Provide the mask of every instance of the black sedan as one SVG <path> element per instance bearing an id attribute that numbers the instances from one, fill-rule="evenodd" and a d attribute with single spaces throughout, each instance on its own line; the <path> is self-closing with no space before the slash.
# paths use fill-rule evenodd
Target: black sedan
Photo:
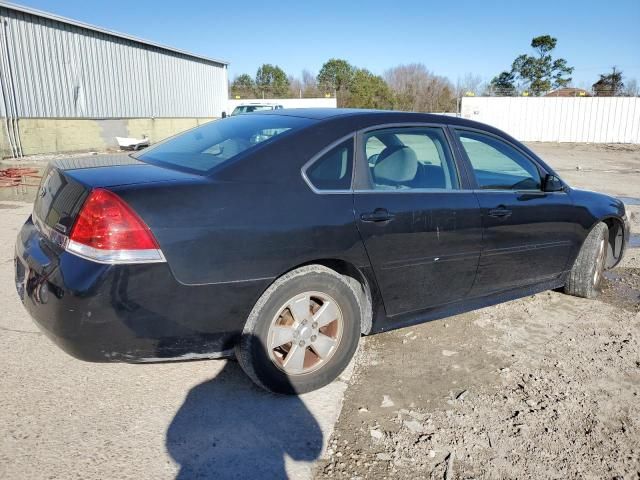
<path id="1" fill-rule="evenodd" d="M 361 336 L 439 318 L 546 290 L 563 288 L 567 294 L 595 297 L 605 269 L 615 266 L 622 258 L 630 233 L 623 203 L 609 196 L 571 188 L 531 150 L 499 130 L 463 119 L 434 115 L 380 111 L 300 109 L 249 114 L 211 122 L 128 157 L 95 157 L 51 162 L 46 171 L 33 211 L 16 240 L 16 287 L 24 305 L 43 331 L 69 354 L 87 361 L 149 362 L 235 356 L 244 370 L 258 385 L 275 392 L 299 394 L 330 383 L 349 363 Z"/>

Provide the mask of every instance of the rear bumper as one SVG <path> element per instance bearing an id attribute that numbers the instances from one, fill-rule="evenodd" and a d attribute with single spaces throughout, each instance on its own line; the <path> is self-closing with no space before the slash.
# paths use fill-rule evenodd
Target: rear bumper
<path id="1" fill-rule="evenodd" d="M 131 265 L 103 265 L 76 256 L 60 249 L 46 240 L 29 219 L 18 236 L 15 254 L 15 280 L 18 293 L 25 307 L 40 329 L 64 351 L 79 359 L 95 362 L 143 362 L 216 358 L 228 355 L 236 342 L 251 308 L 266 286 L 263 281 L 242 283 L 189 286 L 177 282 L 166 263 Z"/>

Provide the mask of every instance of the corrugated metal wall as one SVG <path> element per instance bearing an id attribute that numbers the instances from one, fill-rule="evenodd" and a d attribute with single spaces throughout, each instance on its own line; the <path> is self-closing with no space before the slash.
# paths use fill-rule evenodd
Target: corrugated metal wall
<path id="1" fill-rule="evenodd" d="M 156 117 L 218 117 L 226 107 L 227 95 L 227 73 L 226 66 L 126 39 L 0 6 L 0 73 L 3 77 L 5 93 L 11 93 L 15 101 L 11 114 L 21 118 L 125 118 Z M 0 115 L 5 116 L 4 102 L 0 101 Z"/>

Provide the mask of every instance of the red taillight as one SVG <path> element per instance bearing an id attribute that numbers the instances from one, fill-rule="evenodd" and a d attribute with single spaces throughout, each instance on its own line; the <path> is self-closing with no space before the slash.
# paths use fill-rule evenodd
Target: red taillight
<path id="1" fill-rule="evenodd" d="M 119 197 L 110 191 L 99 188 L 92 190 L 82 207 L 71 231 L 67 248 L 71 252 L 93 259 L 107 263 L 123 263 L 153 261 L 160 261 L 164 260 L 157 243 L 148 227 L 140 217 Z"/>

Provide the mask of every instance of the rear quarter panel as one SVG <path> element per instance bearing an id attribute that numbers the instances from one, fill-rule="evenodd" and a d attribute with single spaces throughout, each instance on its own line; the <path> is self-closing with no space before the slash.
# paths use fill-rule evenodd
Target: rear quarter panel
<path id="1" fill-rule="evenodd" d="M 199 184 L 171 185 L 154 185 L 133 189 L 123 189 L 118 192 L 140 215 L 153 231 L 172 271 L 178 281 L 188 285 L 236 282 L 260 279 L 273 279 L 298 265 L 322 258 L 345 260 L 358 266 L 367 266 L 368 262 L 354 222 L 351 194 L 321 195 L 313 193 L 299 175 L 293 184 L 206 181 Z"/>
<path id="2" fill-rule="evenodd" d="M 320 259 L 340 259 L 361 267 L 370 266 L 354 221 L 352 195 L 348 193 L 327 195 L 314 193 L 302 179 L 301 168 L 316 153 L 337 139 L 358 129 L 362 125 L 347 117 L 324 123 L 317 123 L 270 144 L 250 155 L 244 156 L 197 182 L 162 184 L 124 188 L 118 192 L 136 210 L 152 229 L 177 280 L 188 285 L 247 281 L 253 279 L 273 279 L 299 265 Z"/>

